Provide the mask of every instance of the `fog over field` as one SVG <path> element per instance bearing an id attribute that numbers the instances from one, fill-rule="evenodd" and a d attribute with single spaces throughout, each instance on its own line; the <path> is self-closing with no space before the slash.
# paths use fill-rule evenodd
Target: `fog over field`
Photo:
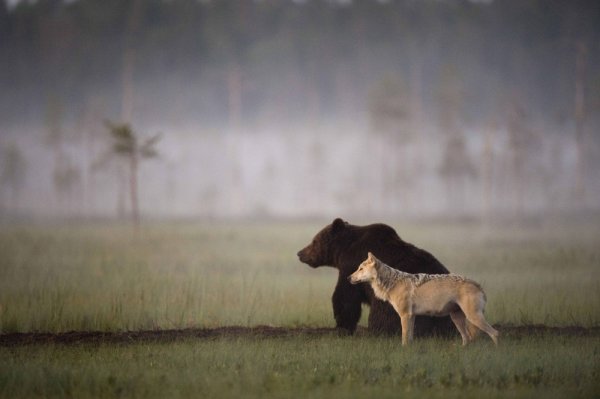
<path id="1" fill-rule="evenodd" d="M 142 220 L 161 218 L 276 218 L 351 217 L 387 219 L 410 218 L 472 218 L 484 221 L 541 218 L 551 215 L 581 215 L 600 211 L 600 9 L 594 1 L 539 2 L 531 0 L 485 1 L 278 1 L 42 0 L 0 2 L 0 220 L 59 218 L 126 218 L 138 202 Z M 124 149 L 113 129 L 128 123 L 134 135 L 132 147 Z M 144 147 L 143 143 L 160 132 L 160 138 Z"/>

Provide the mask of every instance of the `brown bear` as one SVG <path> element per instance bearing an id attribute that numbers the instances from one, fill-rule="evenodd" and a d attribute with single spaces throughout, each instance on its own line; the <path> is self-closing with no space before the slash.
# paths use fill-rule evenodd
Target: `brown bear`
<path id="1" fill-rule="evenodd" d="M 351 285 L 348 278 L 367 257 L 369 251 L 383 262 L 399 270 L 409 273 L 445 274 L 450 272 L 430 253 L 402 240 L 393 228 L 384 224 L 373 224 L 365 226 L 354 226 L 338 218 L 318 232 L 310 244 L 298 252 L 299 260 L 314 268 L 321 266 L 331 266 L 337 268 L 339 272 L 338 280 L 332 297 L 333 311 L 337 328 L 342 332 L 353 334 L 361 315 L 361 304 L 366 304 L 370 306 L 368 325 L 369 330 L 376 333 L 396 334 L 401 332 L 400 319 L 391 305 L 376 298 L 369 284 Z M 449 317 L 437 317 L 417 316 L 415 323 L 414 335 L 445 334 L 455 331 Z"/>

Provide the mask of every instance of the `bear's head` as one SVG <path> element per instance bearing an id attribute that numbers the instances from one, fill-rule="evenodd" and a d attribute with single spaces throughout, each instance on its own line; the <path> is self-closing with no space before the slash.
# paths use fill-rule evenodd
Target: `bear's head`
<path id="1" fill-rule="evenodd" d="M 310 244 L 297 253 L 300 261 L 314 268 L 326 265 L 332 266 L 334 262 L 335 238 L 346 229 L 348 223 L 339 218 L 337 218 L 330 224 L 317 233 Z"/>

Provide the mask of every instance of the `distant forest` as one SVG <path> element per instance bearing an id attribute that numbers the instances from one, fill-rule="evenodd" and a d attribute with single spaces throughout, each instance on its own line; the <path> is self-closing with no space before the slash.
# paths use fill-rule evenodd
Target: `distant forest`
<path id="1" fill-rule="evenodd" d="M 0 218 L 35 215 L 63 217 L 124 215 L 129 208 L 136 223 L 142 215 L 224 217 L 301 217 L 346 214 L 387 217 L 423 216 L 497 218 L 600 209 L 600 21 L 599 0 L 402 0 L 295 0 L 49 0 L 0 2 Z M 154 161 L 137 166 L 145 154 Z"/>
<path id="2" fill-rule="evenodd" d="M 512 101 L 518 101 L 532 118 L 559 128 L 574 121 L 576 62 L 579 53 L 584 62 L 585 110 L 587 127 L 597 126 L 600 101 L 600 5 L 597 0 L 501 0 L 485 2 L 455 1 L 346 1 L 118 0 L 40 0 L 18 2 L 14 7 L 0 1 L 0 116 L 4 128 L 46 121 L 54 108 L 61 107 L 64 120 L 75 123 L 100 107 L 106 116 L 118 120 L 124 115 L 143 126 L 174 124 L 201 124 L 205 126 L 260 126 L 267 123 L 290 123 L 367 116 L 369 97 L 390 75 L 395 77 L 425 118 L 440 118 L 440 108 L 457 101 L 462 124 L 476 124 L 494 119 Z M 447 86 L 457 87 L 450 101 L 444 93 Z"/>

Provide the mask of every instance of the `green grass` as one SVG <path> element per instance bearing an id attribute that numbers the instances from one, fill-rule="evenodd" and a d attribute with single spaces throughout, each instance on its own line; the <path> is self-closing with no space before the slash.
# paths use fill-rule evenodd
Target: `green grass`
<path id="1" fill-rule="evenodd" d="M 0 348 L 0 397 L 15 398 L 46 397 L 236 397 L 260 398 L 313 397 L 417 397 L 421 398 L 572 397 L 598 397 L 600 393 L 600 338 L 597 333 L 582 336 L 545 334 L 528 336 L 502 335 L 497 348 L 484 336 L 466 348 L 459 347 L 460 339 L 421 339 L 404 349 L 397 338 L 317 336 L 196 338 L 169 342 L 137 342 L 129 344 L 38 344 Z M 294 254 L 310 240 L 321 224 L 173 224 L 145 226 L 137 237 L 125 226 L 61 226 L 5 227 L 0 230 L 0 332 L 94 330 L 109 331 L 238 325 L 333 326 L 330 301 L 337 273 L 329 268 L 314 270 L 298 262 Z M 483 283 L 488 296 L 487 319 L 492 323 L 600 326 L 600 226 L 590 225 L 487 231 L 468 225 L 410 225 L 394 224 L 403 238 L 431 251 L 454 272 L 464 274 Z"/>
<path id="2" fill-rule="evenodd" d="M 132 237 L 130 228 L 26 229 L 5 232 L 0 239 L 0 246 L 3 256 L 2 274 L 6 277 L 0 283 L 1 331 L 119 330 L 200 326 L 266 324 L 278 322 L 287 324 L 316 322 L 309 309 L 316 300 L 310 296 L 310 292 L 331 290 L 332 281 L 326 281 L 321 274 L 313 274 L 293 259 L 294 249 L 289 241 L 278 242 L 277 235 L 285 231 L 271 228 L 214 226 L 216 227 L 149 228 L 138 238 Z M 299 278 L 304 287 L 295 287 Z M 264 307 L 270 302 L 276 306 Z"/>
<path id="3" fill-rule="evenodd" d="M 330 268 L 312 269 L 298 262 L 295 253 L 308 242 L 321 225 L 317 224 L 177 225 L 147 225 L 136 238 L 127 226 L 60 227 L 5 227 L 0 233 L 0 332 L 95 330 L 105 331 L 193 327 L 211 327 L 227 325 L 333 326 L 330 298 L 336 281 L 336 271 Z M 600 229 L 594 227 L 526 230 L 505 229 L 493 232 L 483 232 L 475 226 L 413 225 L 395 224 L 396 228 L 405 239 L 431 251 L 453 272 L 466 275 L 482 283 L 488 296 L 487 319 L 494 323 L 598 326 L 600 321 Z"/>
<path id="4" fill-rule="evenodd" d="M 560 398 L 569 397 L 591 397 L 600 393 L 600 371 L 598 360 L 600 353 L 600 337 L 567 337 L 543 335 L 519 339 L 507 338 L 496 348 L 487 340 L 479 340 L 465 349 L 448 340 L 424 339 L 416 341 L 413 346 L 402 349 L 397 338 L 337 337 L 240 338 L 201 339 L 162 344 L 39 346 L 0 349 L 0 396 L 13 398 L 46 397 L 137 397 L 144 398 L 181 397 L 268 398 L 291 397 L 421 397 L 425 398 L 536 397 Z"/>

